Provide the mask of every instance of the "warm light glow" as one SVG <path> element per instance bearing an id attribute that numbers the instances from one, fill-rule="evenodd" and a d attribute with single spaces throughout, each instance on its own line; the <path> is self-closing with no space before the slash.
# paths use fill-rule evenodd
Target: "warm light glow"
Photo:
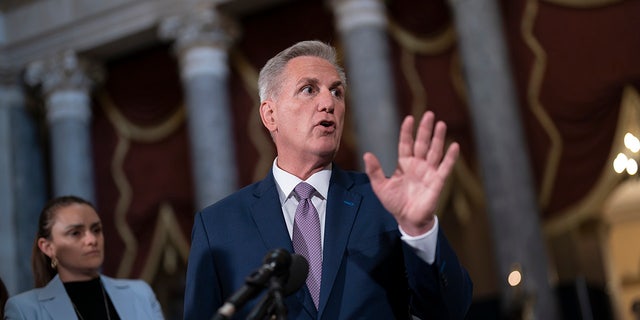
<path id="1" fill-rule="evenodd" d="M 622 173 L 627 167 L 627 165 L 628 159 L 626 155 L 622 153 L 619 153 L 613 162 L 613 167 L 616 173 Z"/>
<path id="2" fill-rule="evenodd" d="M 516 270 L 515 270 L 511 272 L 508 277 L 508 282 L 510 286 L 514 287 L 519 285 L 521 281 L 521 275 L 520 271 Z"/>
<path id="3" fill-rule="evenodd" d="M 629 175 L 634 175 L 637 173 L 638 169 L 638 165 L 636 161 L 635 160 L 630 158 L 627 162 L 626 165 L 626 170 Z"/>
<path id="4" fill-rule="evenodd" d="M 624 139 L 624 144 L 628 149 L 634 153 L 637 153 L 640 149 L 640 140 L 635 136 L 631 133 L 630 134 L 629 132 L 625 134 Z"/>

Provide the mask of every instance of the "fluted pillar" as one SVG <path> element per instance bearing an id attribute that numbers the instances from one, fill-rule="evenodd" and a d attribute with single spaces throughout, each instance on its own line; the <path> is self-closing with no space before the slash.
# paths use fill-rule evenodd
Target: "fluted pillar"
<path id="1" fill-rule="evenodd" d="M 196 208 L 200 209 L 211 204 L 236 190 L 237 186 L 237 169 L 228 82 L 229 69 L 227 51 L 236 33 L 234 26 L 227 18 L 212 8 L 200 7 L 183 16 L 170 17 L 163 22 L 159 31 L 162 38 L 175 40 L 174 47 L 179 58 L 181 76 L 186 99 L 188 119 L 188 129 L 190 138 L 192 162 L 196 194 Z"/>
<path id="2" fill-rule="evenodd" d="M 100 79 L 99 71 L 88 63 L 82 60 L 72 51 L 67 51 L 48 59 L 36 61 L 30 64 L 25 75 L 25 80 L 31 85 L 39 85 L 46 100 L 46 116 L 49 132 L 53 185 L 53 196 L 74 195 L 82 197 L 95 203 L 94 179 L 92 155 L 90 122 L 91 116 L 90 91 L 95 81 Z"/>
<path id="3" fill-rule="evenodd" d="M 46 200 L 46 185 L 42 154 L 42 148 L 39 140 L 37 120 L 27 109 L 25 104 L 24 93 L 19 85 L 17 72 L 2 68 L 0 72 L 0 244 L 0 256 L 2 260 L 1 276 L 10 293 L 14 294 L 31 288 L 33 284 L 30 264 L 31 248 L 36 230 L 36 223 L 41 208 Z"/>
<path id="4" fill-rule="evenodd" d="M 384 4 L 378 0 L 330 0 L 336 18 L 337 28 L 340 34 L 345 53 L 350 101 L 354 113 L 353 117 L 357 140 L 358 152 L 361 156 L 366 151 L 373 152 L 380 160 L 385 173 L 390 176 L 397 166 L 397 150 L 399 126 L 393 77 L 391 66 L 388 39 L 386 30 L 387 22 Z"/>
<path id="5" fill-rule="evenodd" d="M 479 155 L 496 253 L 502 300 L 505 313 L 523 313 L 524 319 L 558 319 L 556 300 L 550 284 L 548 259 L 543 240 L 540 223 L 540 212 L 537 204 L 526 142 L 523 132 L 514 82 L 508 56 L 498 4 L 496 0 L 450 0 L 454 16 L 465 74 L 476 147 Z M 513 271 L 521 271 L 522 282 L 514 288 L 507 283 L 508 276 Z"/>

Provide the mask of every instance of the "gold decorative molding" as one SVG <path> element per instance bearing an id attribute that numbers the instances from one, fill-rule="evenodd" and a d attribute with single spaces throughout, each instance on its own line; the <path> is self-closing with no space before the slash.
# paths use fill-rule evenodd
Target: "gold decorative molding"
<path id="1" fill-rule="evenodd" d="M 475 211 L 485 207 L 484 193 L 482 184 L 461 155 L 453 168 L 453 174 L 459 186 L 453 194 L 453 206 L 457 216 L 462 225 L 468 224 L 473 213 L 472 207 Z"/>
<path id="2" fill-rule="evenodd" d="M 151 245 L 145 265 L 140 277 L 149 283 L 152 283 L 157 273 L 159 266 L 162 265 L 168 273 L 173 273 L 177 265 L 176 257 L 170 248 L 176 248 L 180 259 L 186 264 L 188 257 L 190 247 L 188 241 L 185 237 L 176 218 L 175 213 L 171 205 L 164 201 L 159 208 L 158 217 L 152 239 Z M 160 263 L 164 256 L 164 263 Z"/>
<path id="3" fill-rule="evenodd" d="M 126 221 L 126 217 L 132 201 L 132 190 L 127 178 L 124 168 L 124 162 L 132 140 L 149 143 L 162 140 L 174 132 L 185 122 L 185 111 L 183 106 L 179 107 L 176 111 L 163 122 L 157 125 L 145 127 L 136 125 L 127 119 L 119 110 L 106 92 L 102 91 L 98 95 L 99 102 L 109 121 L 115 129 L 118 140 L 111 163 L 111 174 L 119 194 L 114 213 L 114 223 L 119 235 L 124 242 L 125 248 L 117 273 L 117 277 L 129 277 L 137 254 L 138 244 L 134 234 Z"/>
<path id="4" fill-rule="evenodd" d="M 117 231 L 124 243 L 125 249 L 117 273 L 117 277 L 129 277 L 137 252 L 137 241 L 133 233 L 126 220 L 127 213 L 132 201 L 132 189 L 124 171 L 124 161 L 130 145 L 130 140 L 126 138 L 119 132 L 117 132 L 118 140 L 111 163 L 111 169 L 112 177 L 120 195 L 116 203 L 114 218 L 114 223 Z"/>
<path id="5" fill-rule="evenodd" d="M 625 0 L 541 0 L 549 3 L 567 7 L 585 9 L 595 8 L 602 7 L 610 5 L 619 4 Z"/>
<path id="6" fill-rule="evenodd" d="M 117 132 L 121 134 L 128 139 L 135 140 L 141 142 L 154 142 L 159 141 L 167 137 L 178 129 L 184 122 L 186 118 L 185 108 L 181 105 L 176 111 L 165 120 L 157 125 L 149 126 L 142 126 L 135 124 L 125 117 L 119 110 L 106 92 L 102 91 L 99 95 L 99 100 L 104 109 L 107 116 Z"/>
<path id="7" fill-rule="evenodd" d="M 272 141 L 265 134 L 264 128 L 259 116 L 260 101 L 259 101 L 257 84 L 258 78 L 258 72 L 251 65 L 244 55 L 240 52 L 233 50 L 231 56 L 231 61 L 233 66 L 238 72 L 244 83 L 244 87 L 251 98 L 254 106 L 249 113 L 246 129 L 251 140 L 258 153 L 258 160 L 254 170 L 253 179 L 256 181 L 263 178 L 271 166 L 275 153 Z"/>
<path id="8" fill-rule="evenodd" d="M 563 147 L 563 142 L 560 134 L 553 121 L 544 108 L 539 98 L 542 84 L 543 83 L 547 60 L 545 51 L 534 35 L 533 30 L 538 10 L 538 0 L 527 0 L 521 27 L 521 31 L 523 39 L 534 55 L 534 60 L 528 85 L 527 92 L 527 99 L 529 107 L 547 134 L 550 140 L 549 151 L 545 162 L 538 199 L 541 208 L 545 208 L 548 204 L 552 194 Z"/>
<path id="9" fill-rule="evenodd" d="M 452 47 L 455 42 L 456 38 L 455 30 L 451 24 L 447 25 L 442 31 L 435 35 L 425 38 L 418 37 L 403 28 L 390 17 L 388 19 L 388 30 L 391 36 L 404 48 L 415 54 L 432 55 L 440 54 Z"/>
<path id="10" fill-rule="evenodd" d="M 605 202 L 611 191 L 617 185 L 623 180 L 624 176 L 615 172 L 611 165 L 619 152 L 624 149 L 623 137 L 628 132 L 633 132 L 640 133 L 640 95 L 636 89 L 631 85 L 627 85 L 623 91 L 620 110 L 617 127 L 609 156 L 605 166 L 600 174 L 599 178 L 590 191 L 581 201 L 564 211 L 555 214 L 556 218 L 545 223 L 544 230 L 545 234 L 549 237 L 555 236 L 563 233 L 573 228 L 589 218 L 601 214 Z"/>
<path id="11" fill-rule="evenodd" d="M 450 75 L 450 79 L 453 87 L 459 98 L 464 102 L 465 106 L 469 105 L 468 104 L 467 92 L 465 82 L 463 75 L 461 63 L 458 52 L 457 50 L 452 53 L 451 60 L 449 69 Z"/>
<path id="12" fill-rule="evenodd" d="M 411 104 L 411 113 L 415 119 L 421 119 L 421 115 L 427 110 L 427 95 L 425 87 L 415 66 L 415 55 L 407 50 L 403 47 L 401 47 L 401 68 L 412 95 Z"/>

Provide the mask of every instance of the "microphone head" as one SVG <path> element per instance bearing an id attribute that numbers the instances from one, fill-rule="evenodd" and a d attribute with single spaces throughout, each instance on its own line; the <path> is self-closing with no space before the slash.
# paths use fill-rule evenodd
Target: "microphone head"
<path id="1" fill-rule="evenodd" d="M 291 264 L 292 260 L 291 254 L 287 250 L 279 248 L 280 249 L 275 249 L 267 253 L 267 254 L 263 259 L 263 263 L 266 265 L 270 265 L 273 269 L 273 274 L 278 275 L 283 273 L 287 271 Z"/>
<path id="2" fill-rule="evenodd" d="M 301 288 L 305 283 L 308 275 L 309 267 L 308 261 L 302 256 L 298 254 L 291 254 L 291 263 L 289 268 L 288 277 L 285 281 L 284 288 L 283 287 L 284 297 L 292 294 Z"/>

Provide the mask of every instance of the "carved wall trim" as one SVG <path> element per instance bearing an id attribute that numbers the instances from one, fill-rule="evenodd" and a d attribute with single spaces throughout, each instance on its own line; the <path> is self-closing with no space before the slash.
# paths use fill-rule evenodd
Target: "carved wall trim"
<path id="1" fill-rule="evenodd" d="M 131 141 L 144 142 L 149 143 L 161 140 L 173 133 L 184 123 L 186 117 L 184 106 L 180 107 L 164 121 L 156 125 L 143 127 L 134 124 L 122 114 L 104 90 L 98 96 L 99 101 L 109 121 L 115 129 L 118 140 L 111 163 L 111 171 L 114 182 L 119 193 L 119 197 L 116 203 L 114 215 L 114 223 L 117 231 L 124 244 L 125 249 L 116 276 L 120 277 L 130 277 L 138 250 L 138 243 L 126 220 L 133 198 L 133 193 L 124 168 L 124 162 L 130 146 Z"/>
<path id="2" fill-rule="evenodd" d="M 544 166 L 538 198 L 539 204 L 541 208 L 545 208 L 548 204 L 553 191 L 554 185 L 563 147 L 563 142 L 559 131 L 546 111 L 540 100 L 540 93 L 544 78 L 547 61 L 546 52 L 534 34 L 533 30 L 535 25 L 538 11 L 538 0 L 527 0 L 521 26 L 521 32 L 524 41 L 533 54 L 534 58 L 527 88 L 527 97 L 528 105 L 534 115 L 547 134 L 550 140 L 549 148 L 546 162 Z"/>

